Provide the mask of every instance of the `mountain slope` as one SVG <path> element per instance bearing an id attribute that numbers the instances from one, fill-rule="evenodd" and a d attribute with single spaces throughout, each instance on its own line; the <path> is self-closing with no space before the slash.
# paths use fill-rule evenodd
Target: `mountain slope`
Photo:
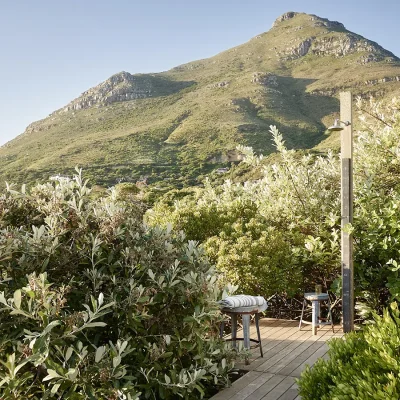
<path id="1" fill-rule="evenodd" d="M 155 74 L 140 74 L 118 73 L 96 87 L 90 89 L 61 109 L 54 112 L 46 119 L 31 124 L 23 134 L 0 148 L 0 180 L 20 182 L 46 178 L 50 175 L 71 172 L 76 164 L 83 167 L 89 177 L 99 184 L 110 185 L 122 180 L 135 181 L 142 176 L 148 176 L 150 182 L 157 181 L 177 185 L 194 183 L 197 176 L 221 165 L 239 160 L 241 156 L 235 149 L 238 144 L 250 145 L 258 152 L 268 153 L 273 151 L 268 130 L 270 124 L 276 124 L 283 133 L 288 147 L 301 148 L 323 147 L 324 132 L 339 109 L 337 95 L 341 90 L 351 89 L 355 95 L 389 97 L 400 94 L 400 59 L 377 44 L 346 30 L 342 24 L 312 15 L 289 12 L 278 18 L 271 30 L 256 37 L 244 44 L 221 53 L 213 57 L 179 66 L 169 71 Z"/>

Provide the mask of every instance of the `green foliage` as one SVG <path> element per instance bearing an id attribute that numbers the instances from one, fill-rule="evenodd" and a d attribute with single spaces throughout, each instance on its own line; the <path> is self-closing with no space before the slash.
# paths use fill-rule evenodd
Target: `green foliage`
<path id="1" fill-rule="evenodd" d="M 132 183 L 124 182 L 125 183 L 120 183 L 116 185 L 115 184 L 115 189 L 120 197 L 123 198 L 128 197 L 131 195 L 139 194 L 140 190 L 136 185 Z"/>
<path id="2" fill-rule="evenodd" d="M 142 223 L 143 207 L 137 202 L 124 202 L 116 189 L 111 190 L 108 195 L 93 201 L 89 188 L 78 173 L 73 180 L 58 177 L 51 182 L 19 191 L 12 185 L 0 195 L 0 398 L 5 399 L 31 398 L 106 399 L 201 399 L 209 387 L 227 384 L 228 372 L 232 369 L 234 354 L 218 337 L 219 310 L 216 301 L 221 295 L 214 270 L 196 243 L 157 227 L 147 228 Z"/>
<path id="3" fill-rule="evenodd" d="M 316 283 L 322 284 L 326 291 L 330 289 L 340 297 L 340 157 L 331 150 L 324 156 L 288 150 L 285 145 L 282 136 L 275 127 L 271 127 L 271 133 L 278 152 L 273 162 L 256 156 L 251 148 L 241 146 L 240 150 L 245 156 L 244 163 L 250 165 L 261 176 L 257 181 L 236 184 L 227 179 L 223 185 L 213 185 L 207 180 L 204 188 L 173 203 L 157 203 L 146 217 L 151 224 L 172 225 L 178 230 L 183 230 L 190 238 L 202 242 L 209 256 L 228 281 L 240 286 L 241 290 L 252 293 L 268 295 L 278 292 L 291 294 L 313 288 Z M 355 287 L 361 315 L 366 318 L 371 309 L 380 309 L 388 300 L 400 299 L 399 267 L 400 261 L 400 229 L 398 214 L 400 207 L 400 152 L 399 148 L 400 124 L 398 100 L 390 103 L 362 102 L 358 103 L 363 130 L 357 134 L 354 144 L 354 225 L 346 227 L 354 236 Z"/>
<path id="4" fill-rule="evenodd" d="M 336 155 L 329 153 L 326 158 L 309 155 L 300 155 L 294 151 L 286 149 L 282 137 L 274 126 L 270 129 L 280 156 L 275 164 L 262 165 L 262 158 L 257 157 L 250 148 L 239 148 L 247 156 L 243 162 L 253 164 L 257 168 L 262 167 L 262 178 L 255 182 L 235 183 L 228 180 L 221 186 L 214 186 L 206 181 L 204 190 L 199 190 L 192 196 L 187 196 L 171 205 L 160 202 L 146 215 L 148 223 L 166 225 L 172 223 L 177 230 L 183 230 L 189 238 L 203 243 L 208 255 L 229 282 L 239 285 L 241 291 L 269 296 L 276 292 L 293 295 L 318 282 L 328 286 L 337 276 L 339 265 L 339 240 L 338 228 L 340 207 L 339 202 L 339 168 Z"/>
<path id="5" fill-rule="evenodd" d="M 240 286 L 241 292 L 259 294 L 269 296 L 276 292 L 293 294 L 298 292 L 302 282 L 302 272 L 298 265 L 292 263 L 292 244 L 279 230 L 272 227 L 267 229 L 263 223 L 254 218 L 244 225 L 235 221 L 230 232 L 222 231 L 219 236 L 215 236 L 205 241 L 205 247 L 211 259 L 215 261 L 218 269 L 228 282 L 233 282 Z"/>
<path id="6" fill-rule="evenodd" d="M 303 372 L 299 381 L 299 393 L 304 400 L 367 400 L 371 399 L 384 400 L 397 400 L 400 396 L 400 381 L 398 377 L 400 373 L 399 360 L 400 317 L 397 303 L 392 303 L 389 309 L 385 310 L 383 316 L 374 315 L 374 323 L 366 326 L 362 331 L 348 334 L 342 339 L 334 338 L 329 343 L 329 360 L 319 359 L 312 368 L 307 367 Z"/>
<path id="7" fill-rule="evenodd" d="M 353 233 L 355 240 L 355 264 L 357 280 L 357 288 L 360 298 L 364 300 L 373 311 L 384 305 L 388 297 L 399 301 L 399 279 L 397 263 L 400 259 L 400 231 L 398 211 L 400 206 L 400 152 L 399 148 L 400 126 L 400 105 L 398 100 L 394 99 L 391 103 L 373 102 L 360 102 L 361 116 L 365 127 L 358 137 L 355 149 L 356 153 L 355 164 L 355 204 Z"/>

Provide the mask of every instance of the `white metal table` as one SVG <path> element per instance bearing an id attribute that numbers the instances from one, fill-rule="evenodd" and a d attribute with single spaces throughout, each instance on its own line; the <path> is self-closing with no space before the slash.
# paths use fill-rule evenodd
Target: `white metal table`
<path id="1" fill-rule="evenodd" d="M 332 325 L 332 330 L 334 333 L 333 319 L 332 321 L 331 305 L 328 293 L 323 293 L 309 292 L 304 294 L 303 306 L 299 324 L 299 329 L 301 329 L 302 323 L 312 325 L 312 334 L 317 336 L 317 330 L 318 326 L 327 325 Z M 312 302 L 312 322 L 303 320 L 304 311 L 308 301 Z M 327 302 L 328 306 L 328 318 L 322 318 L 320 310 L 320 302 Z"/>

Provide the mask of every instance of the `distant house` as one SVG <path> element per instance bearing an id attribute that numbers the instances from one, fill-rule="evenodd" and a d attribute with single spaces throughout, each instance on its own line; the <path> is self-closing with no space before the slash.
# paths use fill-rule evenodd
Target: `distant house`
<path id="1" fill-rule="evenodd" d="M 50 179 L 48 180 L 53 181 L 60 181 L 69 182 L 71 179 L 71 177 L 63 175 L 55 175 L 48 178 Z"/>

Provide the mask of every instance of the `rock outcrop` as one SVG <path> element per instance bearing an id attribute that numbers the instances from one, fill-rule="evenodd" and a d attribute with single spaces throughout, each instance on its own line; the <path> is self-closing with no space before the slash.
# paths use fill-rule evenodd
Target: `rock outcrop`
<path id="1" fill-rule="evenodd" d="M 116 74 L 100 84 L 86 91 L 78 98 L 74 100 L 64 107 L 62 111 L 78 110 L 91 107 L 97 104 L 108 105 L 115 102 L 150 97 L 152 96 L 153 88 L 150 79 L 143 78 L 142 76 L 134 76 L 127 72 L 122 72 L 117 74 Z"/>
<path id="2" fill-rule="evenodd" d="M 191 85 L 194 82 L 183 82 L 171 81 L 158 75 L 144 74 L 133 75 L 127 72 L 123 71 L 112 76 L 108 79 L 100 84 L 86 91 L 79 97 L 71 102 L 58 112 L 67 112 L 73 110 L 78 110 L 96 106 L 103 106 L 112 104 L 112 103 L 172 94 L 173 93 Z"/>
<path id="3" fill-rule="evenodd" d="M 325 18 L 317 17 L 319 16 L 312 15 L 310 20 L 315 22 L 312 24 L 316 27 L 325 27 L 330 29 L 334 29 L 345 30 L 345 26 L 341 23 L 337 21 L 331 21 Z"/>
<path id="4" fill-rule="evenodd" d="M 393 54 L 375 43 L 355 34 L 347 33 L 338 33 L 334 35 L 326 35 L 308 38 L 299 42 L 292 46 L 288 47 L 278 54 L 281 59 L 285 61 L 292 60 L 302 57 L 310 53 L 317 56 L 325 56 L 344 57 L 351 54 L 358 53 L 362 54 L 358 62 L 361 64 L 383 61 L 385 58 L 391 61 L 398 59 Z"/>
<path id="5" fill-rule="evenodd" d="M 332 36 L 325 36 L 320 38 L 316 38 L 313 42 L 313 45 L 311 50 L 313 54 L 323 56 L 331 55 L 329 56 L 341 57 L 358 52 L 364 52 L 375 53 L 377 56 L 383 49 L 373 43 L 359 36 L 348 33 Z"/>
<path id="6" fill-rule="evenodd" d="M 396 81 L 400 81 L 400 76 L 393 76 L 391 77 L 385 77 L 378 79 L 367 80 L 365 81 L 365 85 L 369 85 L 369 86 L 378 84 L 383 83 Z"/>
<path id="7" fill-rule="evenodd" d="M 218 88 L 227 87 L 229 85 L 229 81 L 221 81 L 223 82 L 218 82 L 212 85 L 213 88 Z"/>
<path id="8" fill-rule="evenodd" d="M 270 72 L 262 73 L 264 72 L 256 72 L 255 74 L 254 72 L 251 82 L 254 83 L 259 84 L 263 86 L 272 87 L 277 87 L 278 85 L 277 76 L 273 74 Z"/>
<path id="9" fill-rule="evenodd" d="M 276 19 L 273 25 L 274 29 L 282 29 L 281 33 L 286 35 L 290 32 L 302 30 L 306 28 L 310 29 L 321 28 L 319 34 L 315 36 L 307 38 L 299 38 L 293 41 L 289 47 L 277 49 L 277 56 L 283 61 L 288 61 L 303 57 L 310 53 L 319 56 L 326 56 L 343 57 L 350 54 L 357 53 L 363 53 L 357 62 L 360 64 L 365 64 L 373 62 L 379 62 L 383 60 L 390 61 L 398 60 L 398 58 L 374 42 L 368 40 L 360 36 L 347 31 L 342 23 L 313 15 L 308 15 L 303 13 L 287 12 Z M 292 19 L 296 20 L 290 23 L 285 22 Z"/>
<path id="10" fill-rule="evenodd" d="M 276 19 L 273 25 L 273 27 L 274 27 L 278 26 L 281 22 L 294 18 L 295 16 L 299 14 L 300 13 L 290 11 L 285 13 Z"/>

